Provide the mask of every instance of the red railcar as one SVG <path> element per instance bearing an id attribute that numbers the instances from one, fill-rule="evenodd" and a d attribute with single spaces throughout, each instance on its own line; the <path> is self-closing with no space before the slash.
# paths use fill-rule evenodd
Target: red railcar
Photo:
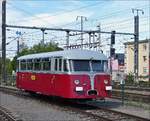
<path id="1" fill-rule="evenodd" d="M 58 96 L 63 98 L 76 99 L 84 99 L 101 98 L 110 97 L 111 95 L 111 91 L 112 89 L 110 80 L 110 76 L 107 71 L 107 59 L 105 55 L 101 53 L 93 51 L 85 50 L 65 50 L 67 51 L 47 52 L 48 53 L 33 54 L 22 56 L 17 59 L 18 60 L 17 83 L 17 87 L 26 91 L 40 93 L 46 95 Z"/>

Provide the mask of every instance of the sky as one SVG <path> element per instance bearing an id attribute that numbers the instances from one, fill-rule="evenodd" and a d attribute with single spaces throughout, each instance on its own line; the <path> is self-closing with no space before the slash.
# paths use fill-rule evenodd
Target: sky
<path id="1" fill-rule="evenodd" d="M 83 24 L 84 30 L 95 30 L 99 29 L 96 26 L 100 24 L 101 26 L 101 31 L 106 31 L 110 32 L 110 31 L 114 30 L 118 32 L 125 32 L 134 33 L 134 16 L 137 13 L 132 13 L 132 8 L 141 9 L 145 12 L 142 16 L 142 12 L 139 12 L 140 24 L 140 34 L 139 36 L 140 40 L 147 39 L 145 38 L 150 38 L 150 0 L 7 0 L 7 12 L 6 17 L 8 25 L 13 25 L 36 26 L 41 27 L 60 28 L 75 29 L 80 30 L 80 22 L 79 17 L 77 21 L 77 16 L 83 16 L 87 18 Z M 16 40 L 13 41 L 13 38 L 17 37 L 16 31 L 22 32 L 22 38 L 20 41 L 26 44 L 30 47 L 40 42 L 42 38 L 42 33 L 40 30 L 36 30 L 14 29 L 10 28 L 7 32 L 7 42 L 11 42 L 7 46 L 7 57 L 12 58 L 16 53 L 17 47 Z M 45 38 L 45 42 L 53 41 L 61 46 L 65 45 L 66 39 L 66 33 L 62 32 L 46 31 Z M 133 36 L 121 35 L 116 35 L 116 44 L 113 46 L 116 48 L 116 52 L 124 52 L 124 47 L 123 43 L 129 41 L 133 41 Z M 109 51 L 109 41 L 110 35 L 106 34 L 101 34 L 102 49 L 106 55 Z M 76 43 L 80 43 L 80 36 L 76 36 L 74 37 L 70 37 L 70 43 L 72 44 Z M 88 42 L 88 36 L 84 34 L 84 43 Z"/>

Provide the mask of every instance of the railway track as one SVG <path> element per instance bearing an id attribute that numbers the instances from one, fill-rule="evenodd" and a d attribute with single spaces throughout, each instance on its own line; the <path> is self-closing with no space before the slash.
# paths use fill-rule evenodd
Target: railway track
<path id="1" fill-rule="evenodd" d="M 149 119 L 144 118 L 137 116 L 124 113 L 117 111 L 112 110 L 108 108 L 101 107 L 96 105 L 91 104 L 87 104 L 87 106 L 91 106 L 97 108 L 94 110 L 85 110 L 89 113 L 91 113 L 95 115 L 101 117 L 99 118 L 103 117 L 107 119 L 109 121 L 149 121 Z"/>
<path id="2" fill-rule="evenodd" d="M 143 91 L 150 91 L 150 87 L 144 88 L 146 87 L 141 87 L 129 86 L 125 86 L 125 90 L 130 90 Z M 120 89 L 120 86 L 115 86 L 114 89 Z"/>
<path id="3" fill-rule="evenodd" d="M 57 102 L 56 100 L 51 103 L 54 103 L 56 105 L 62 106 L 63 107 L 68 110 L 68 109 L 73 111 L 75 112 L 79 112 L 88 116 L 88 117 L 92 117 L 96 120 L 105 121 L 149 121 L 149 119 L 144 118 L 137 116 L 124 113 L 117 111 L 112 110 L 108 108 L 104 108 L 99 106 L 95 104 L 91 104 L 87 102 L 81 102 L 83 103 L 79 102 L 65 101 L 59 101 Z M 18 96 L 22 96 L 26 98 L 29 97 L 34 98 L 34 96 L 32 96 L 24 92 L 21 92 L 16 89 L 12 88 L 4 87 L 0 87 L 0 91 L 2 91 L 13 94 Z M 40 99 L 42 98 L 39 99 L 43 102 L 45 102 L 45 101 L 49 103 L 50 102 L 48 98 L 44 98 Z M 35 98 L 40 98 L 37 96 L 35 96 Z"/>
<path id="4" fill-rule="evenodd" d="M 10 111 L 9 111 L 5 108 L 1 106 L 0 107 L 0 121 L 23 121 L 21 120 L 16 119 L 13 115 L 12 117 L 12 115 Z"/>
<path id="5" fill-rule="evenodd" d="M 150 103 L 149 99 L 150 101 L 150 93 L 149 92 L 145 92 L 145 95 L 143 91 L 143 93 L 137 93 L 132 90 L 131 89 L 131 93 L 128 89 L 128 91 L 125 91 L 124 94 L 124 99 L 127 100 L 135 101 L 140 102 L 146 103 Z M 121 99 L 121 90 L 113 90 L 112 95 L 112 97 L 119 99 Z"/>

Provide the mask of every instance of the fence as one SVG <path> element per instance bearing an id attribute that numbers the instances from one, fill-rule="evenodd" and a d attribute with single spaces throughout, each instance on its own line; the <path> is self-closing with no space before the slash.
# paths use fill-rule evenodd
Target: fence
<path id="1" fill-rule="evenodd" d="M 12 86 L 16 86 L 16 75 L 8 75 L 7 74 L 6 79 L 5 83 L 2 79 L 2 75 L 0 78 L 0 83 L 1 85 Z"/>

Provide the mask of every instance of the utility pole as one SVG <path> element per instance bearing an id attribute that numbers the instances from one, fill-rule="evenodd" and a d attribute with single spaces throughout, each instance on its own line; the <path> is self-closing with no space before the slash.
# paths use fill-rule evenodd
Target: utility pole
<path id="1" fill-rule="evenodd" d="M 139 54 L 138 56 L 139 53 L 138 50 L 139 52 L 139 14 L 138 16 L 139 11 L 143 12 L 141 13 L 144 14 L 144 11 L 141 9 L 132 9 L 132 13 L 134 13 L 136 10 L 136 15 L 134 17 L 134 81 L 138 82 L 138 74 L 139 68 L 138 70 L 139 66 L 138 63 L 139 59 L 138 61 L 139 57 L 138 58 Z"/>
<path id="2" fill-rule="evenodd" d="M 19 37 L 17 39 L 17 56 L 19 57 L 20 48 Z"/>
<path id="3" fill-rule="evenodd" d="M 149 51 L 149 55 L 148 62 L 149 60 L 148 64 L 149 62 L 149 68 L 148 66 L 149 70 L 149 75 L 148 73 L 149 77 L 149 87 L 150 85 L 150 38 L 148 39 Z"/>
<path id="4" fill-rule="evenodd" d="M 94 51 L 96 47 L 95 42 L 95 33 L 93 31 L 93 49 Z"/>
<path id="5" fill-rule="evenodd" d="M 91 32 L 87 33 L 89 34 L 89 49 L 91 49 Z"/>
<path id="6" fill-rule="evenodd" d="M 78 20 L 80 17 L 81 23 L 81 49 L 83 49 L 83 24 L 84 20 L 87 21 L 87 18 L 84 16 L 77 16 L 76 20 Z"/>
<path id="7" fill-rule="evenodd" d="M 66 46 L 68 50 L 69 47 L 69 31 L 66 31 Z"/>
<path id="8" fill-rule="evenodd" d="M 19 56 L 20 48 L 20 44 L 19 40 L 21 35 L 21 32 L 20 31 L 16 31 L 17 37 L 17 56 Z"/>
<path id="9" fill-rule="evenodd" d="M 99 50 L 101 50 L 101 23 L 98 24 L 100 25 L 97 25 L 99 31 L 98 36 L 99 46 Z"/>
<path id="10" fill-rule="evenodd" d="M 2 3 L 2 80 L 5 84 L 6 78 L 6 0 L 3 0 Z"/>
<path id="11" fill-rule="evenodd" d="M 42 42 L 41 42 L 44 47 L 44 45 L 45 37 L 44 39 L 45 29 L 42 28 L 41 30 L 42 32 Z"/>

